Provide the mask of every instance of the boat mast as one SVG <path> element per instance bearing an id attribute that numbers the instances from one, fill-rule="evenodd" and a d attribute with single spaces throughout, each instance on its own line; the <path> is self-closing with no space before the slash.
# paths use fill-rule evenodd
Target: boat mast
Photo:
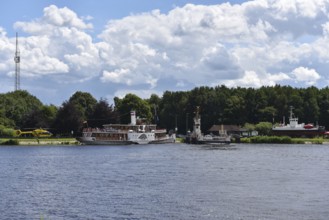
<path id="1" fill-rule="evenodd" d="M 14 61 L 15 61 L 15 91 L 20 90 L 20 52 L 18 46 L 18 35 L 16 31 L 16 49 Z"/>
<path id="2" fill-rule="evenodd" d="M 290 117 L 288 118 L 292 119 L 293 117 L 293 106 L 290 106 Z"/>

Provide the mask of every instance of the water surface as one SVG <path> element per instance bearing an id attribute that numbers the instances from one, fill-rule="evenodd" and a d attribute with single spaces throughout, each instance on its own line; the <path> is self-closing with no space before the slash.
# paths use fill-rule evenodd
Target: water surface
<path id="1" fill-rule="evenodd" d="M 44 147 L 20 146 L 0 147 L 0 211 L 1 219 L 171 219 L 329 219 L 329 146 L 323 145 L 251 145 L 239 144 L 228 147 L 213 147 L 179 144 L 164 145 L 102 146 L 58 146 Z"/>

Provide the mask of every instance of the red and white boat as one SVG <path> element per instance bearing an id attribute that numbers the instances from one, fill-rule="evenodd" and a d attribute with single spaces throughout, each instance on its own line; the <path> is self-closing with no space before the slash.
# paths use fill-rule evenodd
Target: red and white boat
<path id="1" fill-rule="evenodd" d="M 299 124 L 298 122 L 298 118 L 294 116 L 293 111 L 291 106 L 290 109 L 289 124 L 282 124 L 278 126 L 273 126 L 272 131 L 273 135 L 280 136 L 301 137 L 313 137 L 323 135 L 325 132 L 325 127 L 311 124 L 307 124 L 303 123 Z"/>

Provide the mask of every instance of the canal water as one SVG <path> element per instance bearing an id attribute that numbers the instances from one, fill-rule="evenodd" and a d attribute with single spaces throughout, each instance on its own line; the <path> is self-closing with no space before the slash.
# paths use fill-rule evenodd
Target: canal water
<path id="1" fill-rule="evenodd" d="M 0 219 L 142 219 L 231 219 L 235 220 L 274 219 L 311 219 L 324 220 L 329 218 L 329 145 L 254 145 L 238 144 L 227 147 L 214 147 L 179 144 L 167 144 L 165 145 L 106 146 L 51 146 L 47 147 L 21 146 L 0 147 Z"/>

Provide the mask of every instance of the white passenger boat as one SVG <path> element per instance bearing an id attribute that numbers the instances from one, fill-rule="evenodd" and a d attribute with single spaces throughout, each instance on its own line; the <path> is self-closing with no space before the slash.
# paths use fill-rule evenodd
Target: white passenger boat
<path id="1" fill-rule="evenodd" d="M 157 126 L 154 124 L 136 124 L 136 115 L 135 111 L 131 111 L 131 124 L 107 124 L 103 125 L 103 128 L 84 128 L 81 137 L 76 139 L 83 144 L 90 145 L 118 145 L 141 144 L 156 144 L 171 143 L 175 142 L 176 137 L 174 133 L 167 134 L 167 129 L 157 129 Z"/>

